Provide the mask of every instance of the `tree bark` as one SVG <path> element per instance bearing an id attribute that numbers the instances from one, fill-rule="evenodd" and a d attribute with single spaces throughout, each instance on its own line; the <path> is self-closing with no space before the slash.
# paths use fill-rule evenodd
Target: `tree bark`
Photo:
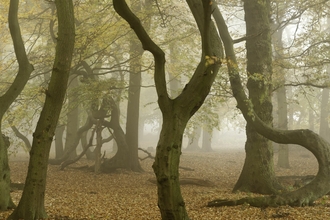
<path id="1" fill-rule="evenodd" d="M 250 0 L 244 2 L 244 6 L 246 26 L 246 36 L 255 36 L 246 39 L 247 60 L 247 67 L 248 81 L 247 85 L 249 92 L 249 97 L 252 102 L 256 114 L 268 125 L 272 126 L 272 108 L 271 97 L 272 67 L 271 42 L 269 16 L 270 5 L 269 0 Z M 271 142 L 266 138 L 257 133 L 251 124 L 247 124 L 246 129 L 247 140 L 245 145 L 246 157 L 242 172 L 233 190 L 234 191 L 244 191 L 265 194 L 270 194 L 275 193 L 282 189 L 275 176 L 273 161 L 273 150 Z"/>
<path id="2" fill-rule="evenodd" d="M 278 128 L 284 130 L 288 130 L 288 118 L 287 120 L 288 115 L 287 104 L 286 89 L 284 85 L 285 83 L 285 72 L 284 68 L 278 68 L 275 74 L 276 79 L 276 83 L 280 87 L 276 90 L 277 104 Z M 279 64 L 281 61 L 283 46 L 282 37 L 284 28 L 280 28 L 273 33 L 273 44 L 275 49 L 274 54 L 274 58 Z M 283 168 L 290 168 L 289 159 L 289 150 L 288 145 L 280 144 L 278 151 L 278 159 L 277 166 Z M 275 23 L 279 23 L 279 21 Z"/>
<path id="3" fill-rule="evenodd" d="M 56 127 L 55 132 L 55 159 L 60 159 L 64 154 L 63 139 L 63 135 L 65 128 L 65 126 L 64 125 L 60 125 Z"/>
<path id="4" fill-rule="evenodd" d="M 128 99 L 127 108 L 126 131 L 126 141 L 129 148 L 128 154 L 130 163 L 130 166 L 133 171 L 140 172 L 143 170 L 140 164 L 138 157 L 139 131 L 140 98 L 141 84 L 141 60 L 143 52 L 144 52 L 139 41 L 136 36 L 132 36 L 130 42 L 130 69 L 129 80 Z M 131 6 L 134 11 L 141 11 L 141 2 L 137 1 L 131 2 Z"/>
<path id="5" fill-rule="evenodd" d="M 193 128 L 193 130 L 192 134 L 189 134 L 188 140 L 188 144 L 185 150 L 190 151 L 196 151 L 200 150 L 199 144 L 200 136 L 201 138 L 202 128 L 200 126 L 196 127 L 195 125 Z"/>
<path id="6" fill-rule="evenodd" d="M 155 62 L 154 78 L 158 97 L 158 103 L 163 115 L 163 123 L 159 141 L 157 147 L 155 160 L 153 167 L 157 179 L 158 199 L 158 204 L 161 213 L 162 219 L 173 220 L 184 220 L 189 219 L 181 193 L 179 182 L 179 174 L 178 170 L 182 144 L 182 139 L 185 126 L 190 118 L 200 107 L 204 101 L 217 74 L 219 67 L 219 57 L 222 58 L 221 44 L 219 41 L 219 37 L 214 27 L 211 23 L 210 17 L 212 12 L 210 1 L 186 0 L 194 16 L 202 37 L 202 55 L 200 63 L 197 67 L 194 74 L 180 95 L 174 99 L 170 99 L 167 88 L 165 73 L 165 54 L 149 37 L 138 18 L 130 11 L 125 1 L 119 0 L 113 0 L 113 4 L 116 12 L 128 22 L 133 29 L 140 40 L 144 49 L 149 51 L 153 54 Z"/>
<path id="7" fill-rule="evenodd" d="M 203 137 L 202 141 L 202 145 L 201 150 L 205 152 L 211 152 L 212 150 L 212 145 L 211 147 L 212 139 L 212 131 L 209 131 L 206 125 L 204 125 L 203 128 L 203 133 L 202 137 Z"/>
<path id="8" fill-rule="evenodd" d="M 328 108 L 329 104 L 329 89 L 325 88 L 322 91 L 321 105 L 320 120 L 320 128 L 319 132 L 320 136 L 329 141 L 330 139 L 329 134 L 330 136 L 330 131 L 328 118 L 329 112 Z"/>
<path id="9" fill-rule="evenodd" d="M 77 131 L 79 128 L 79 111 L 78 96 L 76 91 L 75 90 L 77 86 L 78 88 L 78 78 L 76 74 L 70 74 L 69 79 L 67 94 L 67 100 L 68 104 L 67 109 L 66 133 L 65 144 L 64 149 L 65 151 L 71 147 L 74 144 L 76 136 Z M 76 150 L 76 148 L 72 151 L 70 155 L 70 159 L 74 159 L 77 155 Z"/>
<path id="10" fill-rule="evenodd" d="M 308 184 L 303 187 L 291 192 L 287 192 L 277 195 L 253 198 L 246 198 L 235 201 L 219 200 L 211 203 L 216 206 L 227 205 L 236 205 L 244 203 L 248 203 L 253 206 L 261 207 L 287 205 L 294 206 L 300 206 L 311 205 L 317 199 L 329 192 L 330 188 L 329 182 L 330 180 L 330 165 L 328 161 L 330 160 L 330 144 L 314 132 L 306 129 L 292 130 L 281 130 L 273 128 L 262 121 L 255 112 L 251 101 L 247 97 L 242 86 L 235 54 L 233 48 L 232 38 L 230 36 L 226 25 L 222 17 L 221 21 L 221 25 L 219 29 L 220 35 L 223 41 L 226 53 L 227 64 L 230 82 L 233 94 L 242 113 L 248 124 L 251 124 L 256 130 L 259 133 L 265 137 L 277 143 L 288 144 L 297 144 L 302 146 L 313 153 L 319 164 L 319 169 L 315 178 Z"/>
<path id="11" fill-rule="evenodd" d="M 29 62 L 26 53 L 18 21 L 18 10 L 19 0 L 11 0 L 10 3 L 8 17 L 8 22 L 11 36 L 13 41 L 14 49 L 17 60 L 19 67 L 18 72 L 13 82 L 6 92 L 0 97 L 0 132 L 2 129 L 2 120 L 5 113 L 21 92 L 25 86 L 34 68 Z M 7 149 L 8 147 L 3 139 L 2 135 L 0 135 L 0 210 L 6 210 L 15 207 L 10 195 L 10 171 L 8 163 L 8 153 Z"/>
<path id="12" fill-rule="evenodd" d="M 42 219 L 47 217 L 44 202 L 46 182 L 47 168 L 50 149 L 56 127 L 62 106 L 66 91 L 70 69 L 74 46 L 75 32 L 74 21 L 73 4 L 71 0 L 55 0 L 57 10 L 58 24 L 58 39 L 56 47 L 56 51 L 52 74 L 46 94 L 45 104 L 42 110 L 33 137 L 33 141 L 30 156 L 28 171 L 22 196 L 20 201 L 17 207 L 7 219 L 23 219 L 27 220 Z"/>

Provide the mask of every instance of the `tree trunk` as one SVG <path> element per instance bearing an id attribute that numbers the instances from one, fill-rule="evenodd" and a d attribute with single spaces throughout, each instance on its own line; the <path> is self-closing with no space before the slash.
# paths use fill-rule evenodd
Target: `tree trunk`
<path id="1" fill-rule="evenodd" d="M 102 131 L 103 129 L 101 119 L 99 119 L 96 125 L 96 146 L 94 150 L 95 160 L 94 171 L 95 173 L 99 173 L 101 169 L 101 158 L 102 138 Z"/>
<path id="2" fill-rule="evenodd" d="M 185 208 L 185 204 L 181 192 L 179 182 L 179 175 L 178 166 L 180 161 L 183 133 L 189 118 L 184 119 L 181 108 L 175 108 L 163 116 L 163 123 L 159 141 L 158 142 L 155 160 L 153 168 L 157 178 L 158 184 L 160 187 L 158 191 L 158 205 L 161 211 L 162 219 L 171 219 L 175 220 L 184 219 L 189 219 Z M 182 120 L 178 120 L 179 117 Z"/>
<path id="3" fill-rule="evenodd" d="M 211 152 L 212 150 L 211 144 L 212 142 L 212 134 L 206 127 L 206 125 L 204 125 L 203 129 L 203 133 L 202 137 L 203 137 L 202 141 L 202 145 L 201 150 L 205 152 Z"/>
<path id="4" fill-rule="evenodd" d="M 272 68 L 271 43 L 269 17 L 269 0 L 250 0 L 244 2 L 244 6 L 246 26 L 246 35 L 255 37 L 248 37 L 246 41 L 247 59 L 247 67 L 248 81 L 247 85 L 249 92 L 249 97 L 252 102 L 256 114 L 267 124 L 271 126 L 272 122 L 271 84 Z M 275 176 L 273 160 L 273 149 L 270 141 L 257 133 L 252 125 L 247 124 L 246 129 L 247 140 L 245 145 L 246 157 L 242 172 L 233 190 L 234 191 L 243 191 L 266 194 L 276 193 L 282 188 L 277 180 Z"/>
<path id="5" fill-rule="evenodd" d="M 0 167 L 1 174 L 0 179 L 0 210 L 3 211 L 10 209 L 15 207 L 10 195 L 10 169 L 8 163 L 8 157 L 7 150 L 9 146 L 9 139 L 6 144 L 6 141 L 4 140 L 5 136 L 0 134 L 0 162 L 1 160 Z"/>
<path id="6" fill-rule="evenodd" d="M 34 68 L 29 62 L 26 53 L 18 21 L 18 10 L 19 0 L 11 0 L 10 3 L 8 17 L 8 23 L 11 35 L 13 42 L 15 53 L 19 67 L 18 72 L 13 82 L 8 89 L 0 98 L 0 132 L 2 129 L 2 120 L 5 113 L 21 92 L 25 86 Z M 0 138 L 0 210 L 5 210 L 15 207 L 10 195 L 10 171 L 8 163 L 8 153 L 7 149 L 10 143 L 6 144 L 1 133 Z"/>
<path id="7" fill-rule="evenodd" d="M 315 133 L 309 130 L 304 129 L 296 130 L 283 130 L 275 129 L 263 122 L 254 111 L 253 105 L 246 95 L 241 83 L 240 76 L 235 54 L 233 48 L 233 44 L 226 25 L 219 11 L 217 11 L 221 17 L 221 23 L 219 31 L 225 47 L 229 77 L 234 97 L 237 101 L 238 107 L 241 111 L 248 124 L 250 124 L 262 135 L 277 143 L 288 144 L 297 144 L 302 146 L 312 152 L 317 159 L 319 166 L 319 170 L 315 178 L 310 183 L 295 191 L 291 192 L 285 192 L 282 194 L 265 197 L 251 198 L 246 198 L 235 201 L 218 200 L 211 203 L 216 206 L 227 205 L 237 205 L 247 203 L 251 205 L 261 207 L 285 205 L 296 206 L 300 206 L 311 205 L 317 199 L 329 192 L 330 188 L 329 182 L 330 180 L 330 165 L 328 161 L 330 160 L 330 144 Z"/>
<path id="8" fill-rule="evenodd" d="M 328 118 L 329 112 L 328 108 L 329 104 L 329 89 L 325 88 L 322 91 L 321 105 L 320 122 L 320 128 L 319 132 L 320 136 L 324 138 L 329 141 L 330 139 L 329 134 L 330 136 L 330 132 Z"/>
<path id="9" fill-rule="evenodd" d="M 119 109 L 117 105 L 114 100 L 110 97 L 111 110 L 112 108 L 111 114 L 111 118 L 110 122 L 104 121 L 102 122 L 104 126 L 108 127 L 112 129 L 113 129 L 113 134 L 115 141 L 117 144 L 117 150 L 116 154 L 112 158 L 104 160 L 104 161 L 101 165 L 101 171 L 107 173 L 115 171 L 117 169 L 130 169 L 130 160 L 128 156 L 129 147 L 126 141 L 127 140 L 124 132 L 120 125 L 119 120 L 120 116 L 119 113 Z"/>
<path id="10" fill-rule="evenodd" d="M 144 51 L 143 50 L 140 43 L 136 37 L 137 36 L 132 36 L 130 42 L 130 69 L 129 80 L 128 99 L 127 108 L 126 131 L 126 141 L 129 148 L 129 155 L 130 166 L 133 171 L 139 172 L 143 170 L 140 164 L 138 157 L 139 131 L 139 119 L 140 101 L 141 79 L 141 57 Z M 137 11 L 141 11 L 141 6 L 139 1 L 133 2 L 131 3 L 133 9 Z"/>
<path id="11" fill-rule="evenodd" d="M 63 156 L 64 152 L 63 143 L 63 135 L 65 128 L 65 126 L 64 125 L 60 125 L 56 127 L 55 134 L 55 159 L 59 159 Z"/>
<path id="12" fill-rule="evenodd" d="M 73 74 L 70 74 L 67 93 L 67 98 L 68 106 L 67 112 L 66 133 L 65 144 L 64 148 L 66 152 L 71 146 L 72 146 L 75 141 L 77 131 L 79 127 L 79 111 L 78 96 L 76 91 L 75 90 L 76 87 L 78 87 L 78 79 L 77 75 Z M 71 152 L 69 159 L 74 159 L 77 155 L 76 149 Z"/>
<path id="13" fill-rule="evenodd" d="M 30 160 L 25 185 L 21 199 L 17 207 L 8 219 L 21 219 L 30 220 L 46 218 L 47 216 L 44 204 L 46 182 L 47 168 L 50 148 L 62 106 L 66 91 L 70 69 L 74 45 L 75 31 L 74 22 L 73 3 L 69 0 L 55 0 L 57 10 L 58 24 L 58 39 L 53 69 L 48 89 L 46 91 L 46 97 L 44 106 L 41 112 L 39 120 L 35 131 L 33 135 L 33 139 L 32 148 L 30 152 Z"/>
<path id="14" fill-rule="evenodd" d="M 201 135 L 202 129 L 199 125 L 198 127 L 194 126 L 192 134 L 189 134 L 188 143 L 188 144 L 185 150 L 190 151 L 196 151 L 200 150 L 199 143 L 199 142 Z"/>
<path id="15" fill-rule="evenodd" d="M 202 37 L 202 55 L 200 63 L 197 67 L 195 72 L 189 82 L 185 87 L 180 95 L 174 99 L 170 98 L 167 90 L 167 86 L 165 74 L 165 54 L 151 39 L 141 24 L 140 20 L 134 15 L 128 7 L 125 1 L 119 0 L 113 0 L 114 7 L 117 13 L 129 23 L 142 43 L 144 49 L 149 51 L 154 55 L 155 65 L 154 77 L 158 99 L 158 103 L 163 115 L 163 123 L 159 141 L 157 147 L 155 160 L 153 167 L 157 179 L 158 199 L 158 206 L 160 209 L 162 219 L 171 220 L 185 220 L 189 219 L 181 193 L 180 189 L 178 168 L 180 159 L 183 132 L 186 125 L 191 116 L 200 108 L 210 90 L 210 88 L 218 71 L 221 57 L 222 57 L 221 44 L 215 28 L 210 21 L 212 5 L 210 1 L 186 0 L 194 16 Z"/>
<path id="16" fill-rule="evenodd" d="M 279 68 L 279 70 L 275 73 L 278 85 L 279 85 L 278 89 L 276 90 L 277 104 L 278 128 L 284 130 L 288 130 L 288 118 L 287 120 L 288 114 L 287 105 L 286 88 L 284 87 L 285 81 L 285 68 Z M 273 43 L 275 50 L 274 54 L 274 59 L 279 63 L 281 62 L 283 47 L 282 38 L 283 32 L 283 28 L 278 28 L 273 35 Z M 283 168 L 290 168 L 289 159 L 289 152 L 288 145 L 280 144 L 278 151 L 278 159 L 277 166 Z M 275 23 L 279 23 L 279 21 Z"/>

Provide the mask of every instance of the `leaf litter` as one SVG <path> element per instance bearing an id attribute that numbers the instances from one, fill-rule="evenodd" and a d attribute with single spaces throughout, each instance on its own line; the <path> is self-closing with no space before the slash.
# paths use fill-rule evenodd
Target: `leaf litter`
<path id="1" fill-rule="evenodd" d="M 122 170 L 109 174 L 97 174 L 78 168 L 92 163 L 84 159 L 70 166 L 63 171 L 59 170 L 59 166 L 49 165 L 48 170 L 45 206 L 50 219 L 66 220 L 79 219 L 140 220 L 161 220 L 160 213 L 157 204 L 157 186 L 147 180 L 154 178 L 151 158 L 140 162 L 146 172 L 138 173 Z M 327 195 L 318 200 L 313 207 L 291 207 L 287 206 L 275 208 L 257 208 L 246 205 L 231 207 L 205 207 L 208 202 L 215 199 L 237 199 L 248 196 L 254 196 L 250 193 L 232 193 L 231 191 L 239 176 L 244 163 L 245 153 L 241 150 L 235 150 L 223 150 L 206 153 L 202 152 L 183 152 L 180 166 L 191 168 L 195 171 L 180 170 L 180 177 L 185 178 L 196 178 L 212 182 L 215 185 L 206 187 L 193 185 L 182 185 L 181 189 L 189 216 L 193 220 L 215 220 L 220 219 L 227 220 L 250 219 L 254 220 L 273 219 L 294 220 L 299 219 L 330 219 L 330 199 Z M 291 169 L 275 168 L 276 176 L 298 176 L 315 175 L 318 167 L 316 159 L 307 151 L 295 150 L 290 153 L 290 161 Z M 28 161 L 13 157 L 10 161 L 12 183 L 24 183 L 27 171 Z M 14 203 L 18 203 L 22 193 L 22 190 L 15 190 L 11 193 Z M 0 219 L 7 218 L 12 211 L 0 212 Z M 277 156 L 275 153 L 275 165 Z M 293 184 L 292 180 L 289 184 Z"/>

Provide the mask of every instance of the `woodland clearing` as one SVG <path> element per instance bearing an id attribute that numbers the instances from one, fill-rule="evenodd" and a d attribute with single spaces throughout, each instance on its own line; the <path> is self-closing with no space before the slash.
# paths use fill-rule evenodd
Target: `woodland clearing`
<path id="1" fill-rule="evenodd" d="M 152 167 L 153 160 L 149 159 L 143 160 L 141 164 L 145 171 L 144 173 L 137 173 L 119 170 L 115 173 L 107 174 L 98 174 L 79 168 L 88 165 L 93 165 L 90 161 L 83 159 L 75 164 L 68 167 L 63 171 L 59 170 L 59 166 L 49 165 L 48 169 L 47 186 L 45 200 L 45 205 L 50 219 L 93 219 L 126 220 L 160 220 L 160 214 L 157 205 L 157 196 L 156 185 L 147 180 L 154 178 Z M 300 207 L 256 208 L 245 205 L 233 207 L 225 207 L 211 208 L 206 206 L 209 201 L 216 199 L 236 199 L 254 195 L 250 193 L 232 193 L 231 191 L 238 178 L 244 163 L 245 154 L 243 150 L 237 149 L 233 150 L 220 150 L 208 153 L 202 152 L 182 152 L 180 166 L 194 169 L 194 171 L 180 169 L 181 178 L 197 178 L 210 181 L 215 185 L 210 187 L 191 185 L 182 185 L 181 189 L 191 220 L 211 220 L 222 219 L 226 220 L 251 219 L 255 220 L 262 219 L 330 219 L 330 197 L 327 195 L 317 201 L 314 207 Z M 276 168 L 276 176 L 300 176 L 315 175 L 317 171 L 317 162 L 313 155 L 303 149 L 294 147 L 290 152 L 290 161 L 291 169 Z M 13 183 L 24 183 L 28 164 L 26 159 L 19 157 L 11 157 L 10 166 L 12 175 L 11 179 Z M 22 191 L 15 188 L 11 194 L 16 205 L 19 201 Z M 297 178 L 285 179 L 285 183 L 290 188 Z M 0 219 L 5 219 L 12 211 L 0 212 Z M 275 165 L 277 156 L 275 152 Z M 146 156 L 141 153 L 141 157 Z"/>

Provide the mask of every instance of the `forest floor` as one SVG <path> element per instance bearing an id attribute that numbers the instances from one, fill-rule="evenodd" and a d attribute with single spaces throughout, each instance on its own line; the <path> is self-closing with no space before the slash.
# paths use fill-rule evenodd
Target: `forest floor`
<path id="1" fill-rule="evenodd" d="M 156 185 L 147 180 L 155 178 L 151 168 L 153 160 L 149 159 L 141 161 L 145 173 L 135 173 L 122 170 L 111 174 L 97 174 L 77 168 L 91 163 L 84 159 L 76 164 L 68 167 L 64 171 L 60 171 L 58 166 L 49 165 L 45 201 L 45 205 L 50 219 L 98 219 L 121 220 L 160 220 L 160 214 L 157 204 L 157 198 Z M 216 199 L 235 199 L 253 195 L 249 193 L 232 193 L 231 191 L 240 174 L 244 162 L 245 154 L 243 150 L 222 150 L 209 153 L 183 152 L 180 166 L 194 168 L 194 172 L 180 169 L 181 177 L 197 178 L 210 181 L 215 185 L 207 187 L 192 185 L 182 185 L 181 189 L 186 205 L 189 216 L 192 220 L 214 220 L 218 219 L 233 220 L 249 219 L 253 220 L 262 219 L 330 219 L 330 197 L 326 196 L 317 201 L 315 206 L 294 208 L 288 206 L 275 208 L 256 208 L 245 205 L 230 207 L 209 208 L 205 205 L 210 201 Z M 315 159 L 308 151 L 296 151 L 290 153 L 290 159 L 291 169 L 284 169 L 276 168 L 276 176 L 298 176 L 315 175 L 317 171 L 317 163 Z M 12 158 L 10 162 L 12 183 L 23 183 L 25 179 L 28 161 L 18 158 Z M 12 193 L 13 200 L 17 204 L 23 191 L 15 189 Z M 0 212 L 0 219 L 4 219 L 12 212 Z M 275 153 L 275 164 L 277 155 Z"/>

